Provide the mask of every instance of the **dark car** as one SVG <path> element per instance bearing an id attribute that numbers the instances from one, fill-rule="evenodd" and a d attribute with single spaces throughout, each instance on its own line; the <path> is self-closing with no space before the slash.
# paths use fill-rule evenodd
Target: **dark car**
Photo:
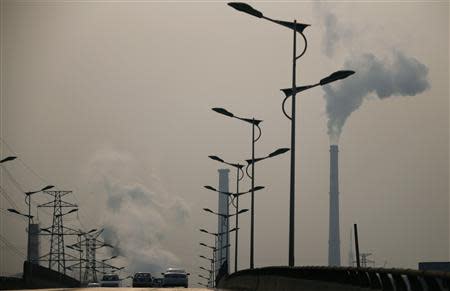
<path id="1" fill-rule="evenodd" d="M 100 283 L 100 287 L 120 287 L 121 283 L 121 282 L 118 275 L 116 274 L 105 274 L 102 279 Z"/>
<path id="2" fill-rule="evenodd" d="M 132 286 L 135 287 L 153 287 L 153 279 L 150 272 L 139 272 L 134 274 Z"/>

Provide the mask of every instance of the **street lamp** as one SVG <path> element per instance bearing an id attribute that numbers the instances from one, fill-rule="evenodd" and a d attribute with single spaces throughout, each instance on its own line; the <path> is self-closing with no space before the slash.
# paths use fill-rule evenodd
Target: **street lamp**
<path id="1" fill-rule="evenodd" d="M 227 4 L 237 10 L 255 17 L 264 19 L 288 28 L 293 30 L 293 46 L 292 69 L 292 88 L 289 92 L 288 89 L 282 89 L 286 96 L 282 104 L 283 112 L 287 118 L 291 120 L 291 144 L 290 173 L 290 196 L 289 219 L 289 266 L 294 266 L 295 262 L 294 257 L 295 227 L 295 148 L 296 104 L 296 93 L 318 86 L 317 84 L 308 86 L 298 87 L 296 85 L 296 61 L 303 56 L 307 49 L 307 40 L 303 32 L 304 29 L 310 25 L 307 24 L 299 23 L 295 20 L 292 22 L 282 21 L 269 18 L 263 15 L 264 14 L 245 3 L 235 2 L 231 2 Z M 322 79 L 319 85 L 324 85 L 337 80 L 343 79 L 353 74 L 353 71 L 339 71 L 326 78 Z M 297 56 L 297 32 L 301 35 L 304 41 L 305 45 L 302 52 Z M 284 106 L 287 98 L 292 96 L 291 113 L 291 117 L 286 113 Z"/>
<path id="2" fill-rule="evenodd" d="M 236 231 L 237 228 L 234 228 L 228 231 L 217 233 L 213 233 L 208 231 L 204 229 L 200 229 L 200 232 L 206 233 L 212 235 L 217 236 L 215 237 L 231 232 Z"/>
<path id="3" fill-rule="evenodd" d="M 236 216 L 243 213 L 247 212 L 250 209 L 243 209 L 236 213 L 230 214 L 224 214 L 212 211 L 211 209 L 207 208 L 203 208 L 204 211 L 220 216 L 226 219 L 228 219 L 233 216 Z"/>
<path id="4" fill-rule="evenodd" d="M 214 259 L 206 257 L 202 255 L 199 255 L 199 257 L 209 261 L 212 262 L 214 262 Z"/>
<path id="5" fill-rule="evenodd" d="M 207 269 L 201 266 L 199 268 L 210 273 L 213 271 L 208 269 Z"/>
<path id="6" fill-rule="evenodd" d="M 204 275 L 198 274 L 199 277 L 204 279 L 209 280 L 209 278 L 202 276 Z"/>
<path id="7" fill-rule="evenodd" d="M 211 159 L 219 162 L 233 167 L 236 168 L 237 173 L 236 174 L 236 193 L 239 193 L 239 183 L 244 177 L 244 173 L 242 169 L 245 166 L 238 163 L 230 163 L 225 161 L 219 157 L 217 156 L 212 155 L 208 157 Z M 238 257 L 238 231 L 237 229 L 235 236 L 235 255 L 234 266 L 235 272 L 237 271 Z M 237 214 L 239 211 L 239 196 L 234 196 L 235 200 L 236 200 L 236 204 L 233 203 L 233 198 L 231 201 L 232 205 L 235 206 L 236 214 L 236 227 L 239 228 L 239 217 Z"/>
<path id="8" fill-rule="evenodd" d="M 103 273 L 105 273 L 105 262 L 116 258 L 118 257 L 116 255 L 109 258 L 105 259 L 103 259 L 101 260 L 103 269 Z"/>
<path id="9" fill-rule="evenodd" d="M 230 112 L 223 108 L 212 108 L 212 110 L 220 114 L 246 122 L 252 124 L 252 158 L 254 158 L 255 152 L 255 144 L 260 138 L 262 134 L 261 129 L 259 125 L 262 121 L 254 118 L 245 118 L 239 117 Z M 254 266 L 254 227 L 253 229 L 254 223 L 254 191 L 252 190 L 251 195 L 251 219 L 250 242 L 250 268 L 252 269 Z M 252 165 L 252 172 L 251 176 L 247 174 L 251 179 L 251 190 L 254 189 L 254 165 Z M 255 138 L 255 128 L 257 128 L 259 132 L 258 137 Z"/>
<path id="10" fill-rule="evenodd" d="M 17 209 L 8 208 L 7 210 L 12 213 L 16 214 L 29 218 L 33 219 L 34 216 L 30 215 L 24 214 L 16 210 Z"/>
<path id="11" fill-rule="evenodd" d="M 74 208 L 76 209 L 71 209 L 71 210 L 65 213 L 61 213 L 54 216 L 58 217 L 61 217 L 67 215 L 71 213 L 79 211 L 78 210 L 78 208 Z"/>
<path id="12" fill-rule="evenodd" d="M 31 195 L 48 190 L 55 187 L 56 186 L 50 185 L 48 185 L 36 191 L 26 192 L 25 193 L 26 197 L 25 198 L 25 202 L 28 206 L 28 235 L 27 252 L 28 250 L 27 258 L 28 262 L 32 263 L 31 262 L 31 257 L 30 250 L 31 246 L 30 241 L 30 237 L 31 213 Z"/>
<path id="13" fill-rule="evenodd" d="M 203 187 L 209 190 L 223 194 L 230 196 L 237 197 L 248 193 L 255 192 L 261 190 L 265 188 L 264 186 L 257 186 L 244 192 L 235 193 L 223 191 L 220 191 L 215 188 L 211 186 L 208 185 Z"/>
<path id="14" fill-rule="evenodd" d="M 247 170 L 249 166 L 253 164 L 269 158 L 272 158 L 282 154 L 285 153 L 291 149 L 288 148 L 280 148 L 271 153 L 266 156 L 258 158 L 248 159 L 246 161 L 248 164 L 246 170 Z"/>
<path id="15" fill-rule="evenodd" d="M 13 156 L 9 156 L 5 158 L 1 160 L 0 159 L 0 163 L 3 163 L 9 161 L 15 160 L 17 157 Z"/>
<path id="16" fill-rule="evenodd" d="M 218 248 L 204 244 L 205 243 L 198 243 L 202 246 L 209 248 L 215 252 L 219 250 Z M 231 244 L 227 244 L 229 245 L 226 245 L 220 248 L 221 249 L 227 248 L 231 246 Z"/>

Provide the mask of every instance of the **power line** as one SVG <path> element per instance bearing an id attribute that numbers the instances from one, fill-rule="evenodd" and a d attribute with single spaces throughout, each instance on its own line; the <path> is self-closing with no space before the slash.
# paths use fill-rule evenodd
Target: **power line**
<path id="1" fill-rule="evenodd" d="M 4 139 L 0 137 L 0 141 L 8 148 L 10 152 L 19 157 L 17 160 L 19 160 L 22 165 L 33 174 L 43 182 L 43 183 L 50 184 L 45 178 L 40 175 L 27 164 L 25 162 L 12 148 Z M 72 192 L 72 197 L 74 197 L 76 204 L 80 205 L 79 200 L 78 200 L 76 195 Z M 77 214 L 77 218 L 79 223 L 82 228 L 87 229 L 83 224 Z M 78 187 L 74 187 L 75 189 L 79 191 Z M 20 190 L 24 193 L 26 191 Z M 47 214 L 50 216 L 49 212 Z M 82 211 L 82 209 L 79 210 Z"/>
<path id="2" fill-rule="evenodd" d="M 27 257 L 26 256 L 25 253 L 20 250 L 20 249 L 15 246 L 7 239 L 3 236 L 0 233 L 0 239 L 7 248 L 11 250 L 15 253 L 19 255 L 23 258 Z"/>
<path id="3" fill-rule="evenodd" d="M 14 201 L 7 193 L 1 185 L 0 186 L 0 193 L 1 193 L 4 198 L 5 196 L 5 198 L 13 208 L 17 209 L 18 208 L 16 203 Z"/>
<path id="4" fill-rule="evenodd" d="M 17 219 L 21 219 L 25 222 L 27 222 L 27 219 L 25 217 L 13 214 L 12 214 L 6 210 L 5 209 L 1 209 L 0 207 L 0 212 L 3 214 L 5 214 L 9 216 L 13 217 Z"/>
<path id="5" fill-rule="evenodd" d="M 8 177 L 19 191 L 22 193 L 24 193 L 26 192 L 20 184 L 12 175 L 6 168 L 3 168 Z M 39 205 L 36 202 L 32 201 L 31 204 L 36 207 Z M 44 210 L 43 211 L 44 213 L 50 217 L 51 215 L 50 213 Z M 6 191 L 2 187 L 4 193 L 6 193 Z M 14 205 L 15 208 L 18 209 L 17 205 Z M 25 199 L 25 196 L 24 197 Z"/>

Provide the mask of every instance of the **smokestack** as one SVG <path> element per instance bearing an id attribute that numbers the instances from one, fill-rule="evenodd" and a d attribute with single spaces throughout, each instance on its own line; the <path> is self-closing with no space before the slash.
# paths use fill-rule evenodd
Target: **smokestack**
<path id="1" fill-rule="evenodd" d="M 220 274 L 219 273 L 220 268 L 226 264 L 224 269 L 220 270 L 229 274 L 229 248 L 222 248 L 229 244 L 229 219 L 218 215 L 218 233 L 226 233 L 218 236 L 217 245 L 218 250 L 216 254 L 217 256 L 216 258 L 219 263 L 220 264 L 216 264 L 216 274 Z M 218 188 L 220 192 L 229 192 L 229 169 L 219 169 L 219 186 Z M 219 193 L 218 204 L 218 213 L 229 215 L 229 200 L 227 195 Z"/>
<path id="2" fill-rule="evenodd" d="M 40 251 L 40 238 L 39 233 L 40 231 L 39 224 L 30 224 L 29 234 L 29 238 L 28 238 L 30 242 L 29 250 L 30 254 L 29 253 L 30 261 L 35 264 L 39 264 L 39 260 L 40 254 L 39 249 Z"/>
<path id="3" fill-rule="evenodd" d="M 339 188 L 338 165 L 338 154 L 339 150 L 337 145 L 330 145 L 330 199 L 329 222 L 329 239 L 328 262 L 328 266 L 341 266 L 340 245 L 340 235 L 339 212 Z"/>

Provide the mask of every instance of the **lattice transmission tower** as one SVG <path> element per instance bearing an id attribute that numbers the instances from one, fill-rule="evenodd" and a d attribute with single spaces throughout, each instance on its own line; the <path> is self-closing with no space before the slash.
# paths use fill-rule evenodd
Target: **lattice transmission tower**
<path id="1" fill-rule="evenodd" d="M 39 205 L 37 207 L 49 208 L 53 208 L 53 217 L 51 226 L 40 230 L 46 232 L 51 236 L 50 241 L 50 249 L 49 253 L 43 256 L 38 260 L 43 261 L 49 261 L 49 268 L 65 274 L 66 272 L 66 260 L 64 237 L 66 235 L 78 235 L 77 231 L 63 226 L 63 217 L 66 215 L 77 211 L 78 209 L 76 204 L 70 203 L 62 200 L 62 197 L 68 194 L 72 193 L 72 191 L 44 191 L 44 193 L 53 196 L 53 201 Z M 63 209 L 69 209 L 69 210 L 63 213 Z M 68 260 L 76 259 L 75 257 Z"/>

